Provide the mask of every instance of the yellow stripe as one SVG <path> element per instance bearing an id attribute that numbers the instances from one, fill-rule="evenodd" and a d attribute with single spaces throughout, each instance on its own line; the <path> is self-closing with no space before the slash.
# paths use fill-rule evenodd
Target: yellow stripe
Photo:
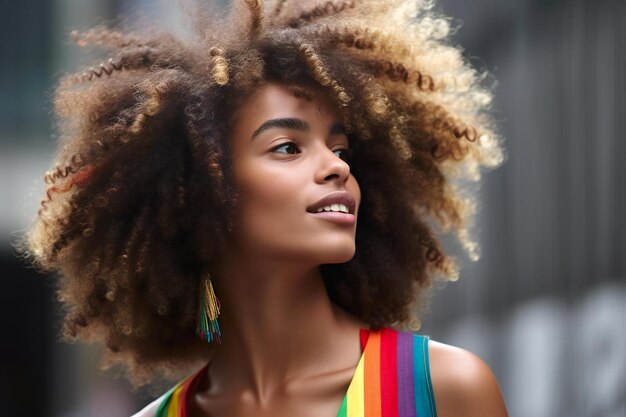
<path id="1" fill-rule="evenodd" d="M 180 395 L 182 391 L 183 385 L 183 383 L 180 383 L 173 393 L 172 396 L 169 406 L 168 413 L 167 417 L 179 417 L 179 407 Z"/>
<path id="2" fill-rule="evenodd" d="M 357 366 L 356 371 L 347 392 L 347 417 L 364 417 L 364 361 L 365 355 L 362 355 L 360 360 Z"/>

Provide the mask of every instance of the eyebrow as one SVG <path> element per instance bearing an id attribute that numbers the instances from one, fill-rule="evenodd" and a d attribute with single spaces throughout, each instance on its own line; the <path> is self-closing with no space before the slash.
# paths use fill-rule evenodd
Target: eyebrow
<path id="1" fill-rule="evenodd" d="M 251 140 L 252 140 L 266 130 L 274 128 L 284 128 L 302 131 L 310 131 L 310 125 L 304 120 L 297 118 L 278 118 L 268 120 L 262 124 L 252 133 Z M 345 131 L 343 127 L 340 123 L 334 123 L 330 130 L 330 135 L 345 134 Z"/>
<path id="2" fill-rule="evenodd" d="M 260 134 L 265 131 L 274 128 L 284 128 L 303 131 L 309 131 L 310 127 L 308 123 L 302 119 L 294 118 L 280 118 L 276 119 L 271 119 L 266 121 L 253 132 L 251 139 L 253 139 Z"/>

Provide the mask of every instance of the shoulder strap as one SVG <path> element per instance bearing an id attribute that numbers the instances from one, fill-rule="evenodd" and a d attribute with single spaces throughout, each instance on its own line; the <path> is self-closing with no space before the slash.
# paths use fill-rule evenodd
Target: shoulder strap
<path id="1" fill-rule="evenodd" d="M 174 402 L 174 398 L 179 396 L 180 391 L 180 387 L 182 386 L 184 381 L 181 381 L 165 393 L 162 398 L 161 402 L 158 408 L 156 413 L 156 417 L 169 417 L 176 416 L 176 414 L 171 414 L 176 410 Z"/>
<path id="2" fill-rule="evenodd" d="M 379 330 L 361 333 L 362 346 L 366 343 L 363 355 L 337 416 L 342 417 L 390 416 L 413 417 L 436 417 L 436 411 L 430 376 L 428 353 L 428 337 L 389 328 Z"/>
<path id="3" fill-rule="evenodd" d="M 186 378 L 177 384 L 162 396 L 162 400 L 156 412 L 156 417 L 187 417 L 187 405 L 189 393 L 202 376 L 208 365 L 208 364 L 199 370 Z"/>

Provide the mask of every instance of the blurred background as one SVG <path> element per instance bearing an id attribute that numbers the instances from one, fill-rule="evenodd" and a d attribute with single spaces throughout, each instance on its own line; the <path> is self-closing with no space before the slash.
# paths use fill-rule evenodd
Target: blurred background
<path id="1" fill-rule="evenodd" d="M 461 26 L 453 41 L 465 47 L 465 54 L 476 66 L 490 70 L 498 82 L 496 106 L 509 157 L 504 167 L 485 174 L 475 234 L 482 246 L 482 258 L 474 264 L 462 257 L 464 265 L 460 281 L 440 287 L 434 297 L 422 331 L 437 340 L 473 350 L 492 367 L 501 384 L 512 417 L 625 417 L 626 413 L 626 171 L 623 160 L 626 155 L 626 2 L 619 0 L 440 0 L 437 8 L 453 18 L 454 26 Z M 50 166 L 56 140 L 51 124 L 50 90 L 60 73 L 81 68 L 78 48 L 70 44 L 68 33 L 141 10 L 169 25 L 176 2 L 149 0 L 29 0 L 2 3 L 0 49 L 3 64 L 0 68 L 0 327 L 0 396 L 3 416 L 128 416 L 152 400 L 146 393 L 131 393 L 129 383 L 98 371 L 99 348 L 58 342 L 60 312 L 53 300 L 53 281 L 21 265 L 9 243 L 35 214 L 44 191 L 43 174 Z"/>

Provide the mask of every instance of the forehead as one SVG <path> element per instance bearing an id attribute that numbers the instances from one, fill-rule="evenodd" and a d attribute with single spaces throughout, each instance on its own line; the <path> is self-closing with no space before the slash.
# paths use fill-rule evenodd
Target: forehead
<path id="1" fill-rule="evenodd" d="M 236 120 L 241 121 L 252 118 L 258 121 L 262 121 L 273 118 L 298 116 L 312 118 L 334 119 L 338 117 L 337 107 L 326 93 L 320 89 L 306 86 L 291 86 L 273 82 L 269 82 L 262 85 L 243 101 L 236 111 Z"/>

